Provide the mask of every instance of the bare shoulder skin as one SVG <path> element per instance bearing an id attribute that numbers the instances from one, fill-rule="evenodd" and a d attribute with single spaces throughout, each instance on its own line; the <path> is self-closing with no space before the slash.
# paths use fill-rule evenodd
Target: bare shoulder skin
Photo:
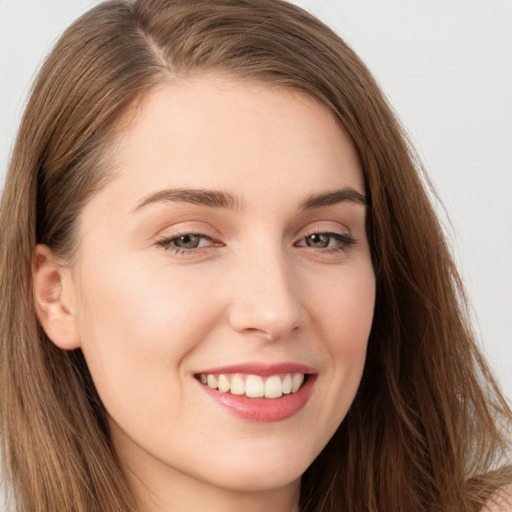
<path id="1" fill-rule="evenodd" d="M 512 483 L 502 489 L 485 507 L 481 512 L 512 512 Z"/>

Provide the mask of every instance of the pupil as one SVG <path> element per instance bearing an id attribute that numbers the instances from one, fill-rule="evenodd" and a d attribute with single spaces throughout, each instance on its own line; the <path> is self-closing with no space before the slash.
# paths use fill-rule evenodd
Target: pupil
<path id="1" fill-rule="evenodd" d="M 176 245 L 181 248 L 196 248 L 199 244 L 199 237 L 195 235 L 189 234 L 185 235 L 183 235 L 179 237 L 176 241 Z"/>
<path id="2" fill-rule="evenodd" d="M 318 234 L 313 234 L 308 237 L 307 244 L 308 246 L 316 248 L 324 248 L 328 246 L 330 238 L 329 235 L 317 233 Z"/>

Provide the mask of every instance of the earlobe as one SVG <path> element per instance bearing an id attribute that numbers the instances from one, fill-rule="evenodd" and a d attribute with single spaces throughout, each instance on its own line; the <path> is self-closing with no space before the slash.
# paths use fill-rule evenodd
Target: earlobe
<path id="1" fill-rule="evenodd" d="M 74 308 L 71 302 L 73 284 L 70 273 L 70 269 L 61 264 L 47 245 L 37 245 L 34 253 L 33 267 L 34 298 L 36 313 L 40 323 L 50 340 L 61 349 L 72 350 L 80 347 L 80 341 Z"/>

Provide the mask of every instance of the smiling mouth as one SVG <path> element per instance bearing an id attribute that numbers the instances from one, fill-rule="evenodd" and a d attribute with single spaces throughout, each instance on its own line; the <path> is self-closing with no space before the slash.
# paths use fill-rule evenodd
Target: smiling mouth
<path id="1" fill-rule="evenodd" d="M 266 376 L 264 377 L 259 375 L 234 373 L 235 374 L 221 373 L 217 374 L 211 373 L 202 373 L 195 376 L 202 384 L 221 393 L 247 397 L 250 398 L 263 398 L 274 399 L 295 393 L 300 390 L 303 385 L 307 380 L 309 374 L 297 373 L 284 373 Z"/>

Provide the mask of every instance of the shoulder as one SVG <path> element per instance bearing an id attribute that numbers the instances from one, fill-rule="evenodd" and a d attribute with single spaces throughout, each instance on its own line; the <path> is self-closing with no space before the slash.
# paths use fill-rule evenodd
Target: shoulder
<path id="1" fill-rule="evenodd" d="M 481 512 L 512 512 L 512 484 L 502 488 L 502 489 L 495 494 L 495 495 L 487 504 L 482 510 Z"/>

